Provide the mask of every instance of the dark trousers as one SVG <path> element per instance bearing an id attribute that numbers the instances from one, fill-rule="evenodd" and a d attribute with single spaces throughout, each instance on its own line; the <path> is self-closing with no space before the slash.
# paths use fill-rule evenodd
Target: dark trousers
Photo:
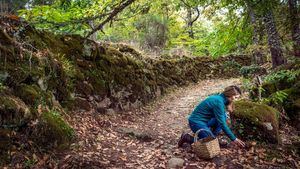
<path id="1" fill-rule="evenodd" d="M 212 137 L 216 137 L 222 130 L 220 125 L 217 121 L 216 118 L 212 118 L 208 123 L 204 125 L 202 124 L 197 123 L 190 121 L 189 120 L 189 125 L 192 131 L 195 133 L 200 129 L 203 129 L 209 131 L 213 134 Z M 202 131 L 198 134 L 198 138 L 201 139 L 209 136 L 210 134 L 208 132 Z"/>

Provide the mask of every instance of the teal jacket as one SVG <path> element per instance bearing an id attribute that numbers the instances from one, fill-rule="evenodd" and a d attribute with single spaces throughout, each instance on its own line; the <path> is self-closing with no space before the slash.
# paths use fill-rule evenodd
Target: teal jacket
<path id="1" fill-rule="evenodd" d="M 233 141 L 237 138 L 235 136 L 228 126 L 226 122 L 226 114 L 225 109 L 227 108 L 224 106 L 228 104 L 228 100 L 225 96 L 224 94 L 217 94 L 219 95 L 214 95 L 210 96 L 200 103 L 194 110 L 189 117 L 189 121 L 200 124 L 205 126 L 211 118 L 216 118 L 217 121 L 220 125 L 225 134 Z"/>

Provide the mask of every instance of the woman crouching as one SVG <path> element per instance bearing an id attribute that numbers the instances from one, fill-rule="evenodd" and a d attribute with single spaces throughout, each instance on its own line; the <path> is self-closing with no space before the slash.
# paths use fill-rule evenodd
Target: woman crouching
<path id="1" fill-rule="evenodd" d="M 226 112 L 226 107 L 229 112 L 232 112 L 233 110 L 232 104 L 233 100 L 241 95 L 241 91 L 239 87 L 234 85 L 232 86 L 226 87 L 223 93 L 215 95 L 210 96 L 201 102 L 194 110 L 188 118 L 189 126 L 194 133 L 201 129 L 211 131 L 211 132 L 215 138 L 222 131 L 229 137 L 232 142 L 241 147 L 245 147 L 245 143 L 236 137 L 228 126 L 226 121 L 227 117 Z M 188 134 L 182 134 L 177 146 L 181 147 L 185 143 L 193 144 L 193 137 Z M 209 136 L 207 132 L 201 131 L 198 135 L 199 139 L 201 139 Z"/>

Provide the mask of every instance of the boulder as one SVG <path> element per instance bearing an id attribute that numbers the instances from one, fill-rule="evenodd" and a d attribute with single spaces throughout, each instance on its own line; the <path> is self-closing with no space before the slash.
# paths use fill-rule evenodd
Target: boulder
<path id="1" fill-rule="evenodd" d="M 21 99 L 12 95 L 0 94 L 0 125 L 2 126 L 13 127 L 17 127 L 23 125 L 28 122 L 28 121 L 32 115 L 29 108 L 28 107 Z"/>
<path id="2" fill-rule="evenodd" d="M 31 112 L 28 106 L 19 98 L 8 94 L 2 94 L 4 93 L 0 94 L 0 165 L 9 161 L 9 157 L 10 157 L 8 153 L 12 145 L 12 141 L 11 136 L 13 130 L 11 129 L 16 129 L 24 126 L 28 123 L 32 116 Z"/>
<path id="3" fill-rule="evenodd" d="M 52 111 L 47 111 L 43 112 L 39 118 L 39 122 L 32 136 L 35 141 L 37 144 L 42 146 L 45 148 L 57 147 L 62 148 L 68 147 L 75 135 L 74 136 L 74 131 L 72 127 L 65 121 L 58 111 L 50 110 Z"/>
<path id="4" fill-rule="evenodd" d="M 168 162 L 168 167 L 166 168 L 182 168 L 184 164 L 184 160 L 180 158 L 171 158 Z"/>
<path id="5" fill-rule="evenodd" d="M 263 104 L 256 103 L 249 101 L 238 101 L 234 103 L 235 107 L 235 111 L 231 115 L 234 129 L 237 135 L 244 139 L 244 140 L 253 139 L 266 142 L 275 143 L 279 143 L 279 135 L 278 131 L 279 125 L 279 112 L 275 109 L 267 105 Z"/>
<path id="6" fill-rule="evenodd" d="M 136 129 L 131 128 L 127 128 L 124 127 L 120 128 L 119 129 L 120 132 L 125 134 L 126 135 L 133 137 L 134 137 L 139 140 L 144 141 L 152 141 L 153 139 L 153 138 L 152 134 L 149 133 L 144 131 L 140 131 Z"/>
<path id="7" fill-rule="evenodd" d="M 77 108 L 81 110 L 90 111 L 91 109 L 92 108 L 90 103 L 87 99 L 79 97 L 75 97 L 74 104 L 75 108 Z"/>

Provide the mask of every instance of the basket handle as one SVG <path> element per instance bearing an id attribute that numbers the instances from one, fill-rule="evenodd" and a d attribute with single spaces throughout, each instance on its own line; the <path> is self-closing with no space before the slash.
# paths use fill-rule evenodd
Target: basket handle
<path id="1" fill-rule="evenodd" d="M 204 129 L 201 129 L 197 130 L 197 131 L 194 136 L 194 143 L 198 141 L 198 136 L 201 131 L 205 131 L 206 132 L 211 136 L 214 138 L 215 138 L 215 137 L 211 131 L 209 130 Z"/>

